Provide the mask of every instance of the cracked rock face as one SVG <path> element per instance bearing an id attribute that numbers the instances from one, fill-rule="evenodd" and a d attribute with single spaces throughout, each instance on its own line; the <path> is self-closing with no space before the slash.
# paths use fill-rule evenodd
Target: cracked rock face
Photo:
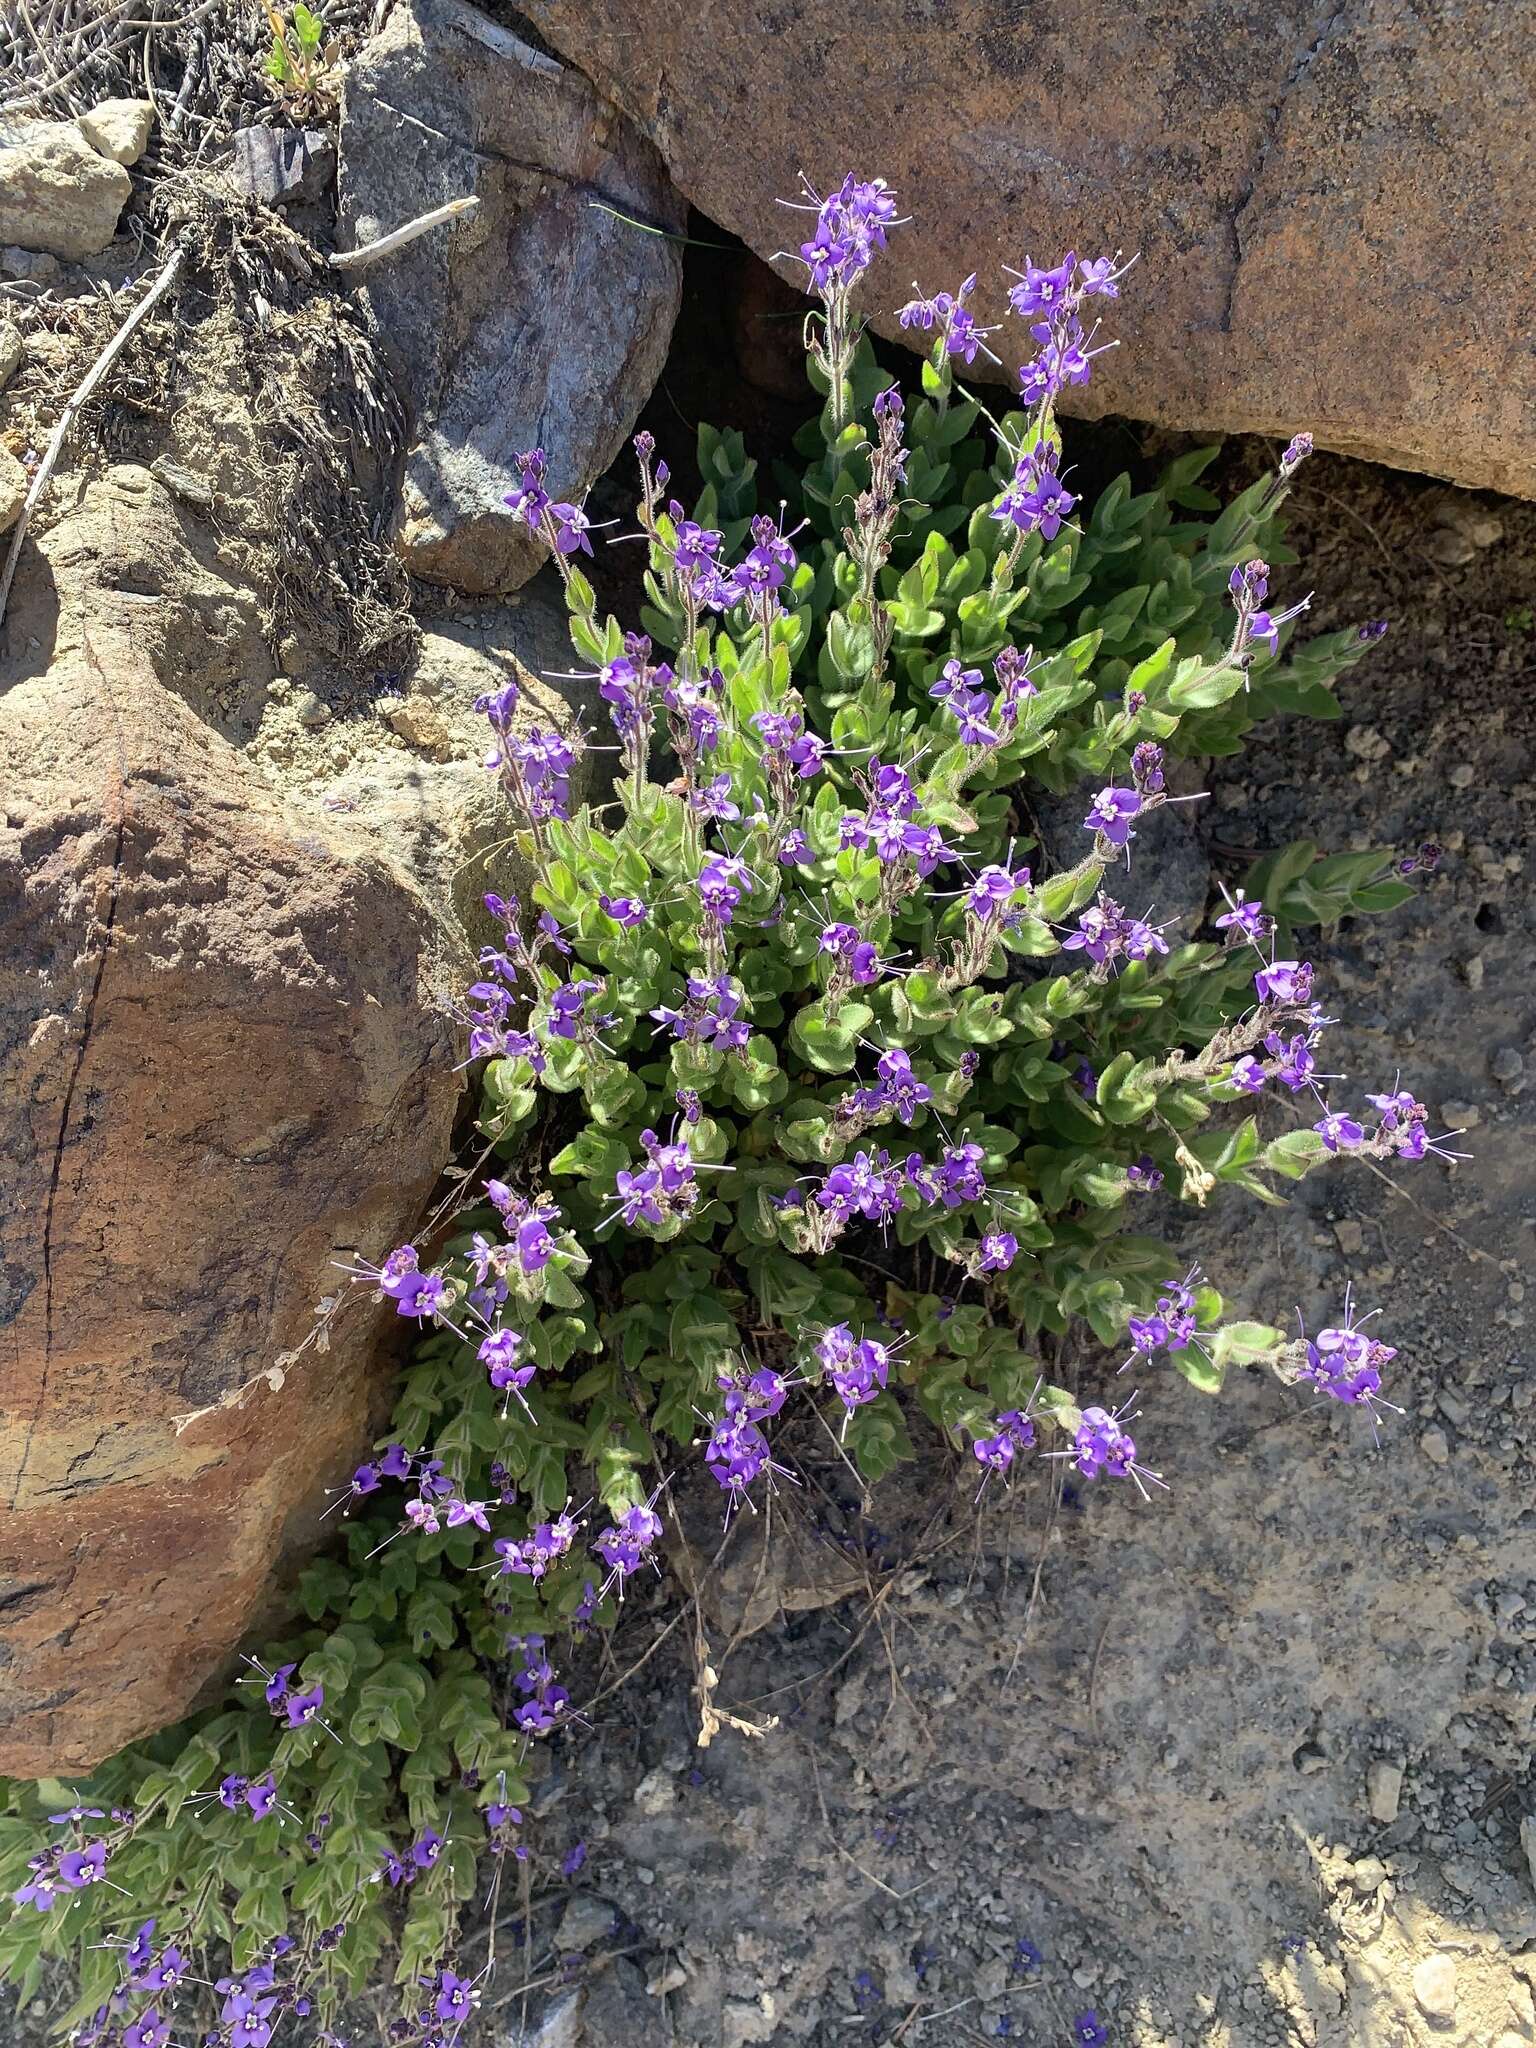
<path id="1" fill-rule="evenodd" d="M 340 197 L 343 222 L 355 242 L 366 243 L 450 200 L 473 194 L 480 208 L 450 232 L 436 230 L 359 276 L 412 406 L 416 431 L 406 459 L 397 545 L 412 575 L 478 595 L 511 591 L 531 578 L 546 552 L 506 511 L 502 500 L 518 484 L 514 455 L 536 444 L 546 448 L 554 496 L 577 501 L 613 458 L 660 375 L 681 292 L 681 251 L 666 235 L 682 228 L 685 212 L 656 151 L 579 72 L 522 41 L 460 0 L 416 0 L 396 8 L 348 71 L 341 137 Z"/>
<path id="2" fill-rule="evenodd" d="M 218 573 L 213 554 L 146 471 L 123 465 L 91 485 L 23 566 L 0 649 L 0 1153 L 7 1177 L 0 1282 L 0 1770 L 21 1775 L 77 1771 L 184 1712 L 271 1601 L 274 1562 L 314 1545 L 323 1498 L 377 1427 L 388 1365 L 377 1315 L 360 1304 L 334 1341 L 237 1405 L 224 1405 L 305 1337 L 351 1246 L 374 1255 L 413 1228 L 448 1152 L 456 1093 L 452 1035 L 430 988 L 441 933 L 414 879 L 361 836 L 287 807 L 197 710 L 176 654 L 176 619 L 198 600 L 198 670 L 259 671 L 265 662 L 253 593 Z M 179 1435 L 174 1417 L 211 1410 Z"/>
<path id="3" fill-rule="evenodd" d="M 821 190 L 848 169 L 887 178 L 914 221 L 895 235 L 865 297 L 869 316 L 888 334 L 913 278 L 928 292 L 981 272 L 976 310 L 997 319 L 1004 302 L 998 266 L 1078 251 L 1142 255 L 1108 324 L 1123 345 L 1099 359 L 1083 404 L 1184 428 L 1289 433 L 1309 427 L 1322 445 L 1481 486 L 1536 496 L 1536 213 L 1529 204 L 1529 108 L 1536 99 L 1536 52 L 1523 11 L 1496 0 L 1425 6 L 1414 0 L 1346 0 L 1342 7 L 1249 0 L 1178 0 L 1154 10 L 1095 0 L 1068 7 L 974 0 L 931 11 L 809 0 L 771 20 L 758 9 L 715 10 L 703 35 L 691 13 L 618 0 L 528 0 L 528 18 L 654 141 L 680 191 L 766 258 L 801 241 L 801 217 L 779 208 L 801 166 Z M 1012 371 L 1029 339 L 1013 320 L 993 340 Z"/>

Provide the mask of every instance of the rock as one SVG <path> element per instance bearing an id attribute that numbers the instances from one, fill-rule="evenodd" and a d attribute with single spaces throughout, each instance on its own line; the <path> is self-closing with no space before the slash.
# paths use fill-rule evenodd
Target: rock
<path id="1" fill-rule="evenodd" d="M 362 244 L 452 198 L 474 193 L 482 203 L 472 219 L 428 234 L 358 276 L 414 406 L 416 434 L 405 464 L 398 546 L 412 574 L 478 594 L 515 589 L 537 569 L 544 550 L 504 509 L 516 452 L 541 443 L 556 497 L 578 499 L 617 451 L 660 372 L 680 296 L 681 262 L 675 244 L 600 210 L 598 203 L 661 230 L 680 230 L 685 216 L 655 152 L 585 79 L 457 0 L 419 0 L 397 7 L 348 69 L 341 135 L 340 200 L 345 240 Z"/>
<path id="2" fill-rule="evenodd" d="M 0 247 L 0 274 L 10 280 L 48 286 L 57 281 L 63 274 L 61 265 L 55 256 L 13 246 Z"/>
<path id="3" fill-rule="evenodd" d="M 657 1767 L 646 1773 L 635 1788 L 632 1797 L 636 1810 L 646 1818 L 655 1818 L 670 1811 L 676 1803 L 677 1789 L 671 1774 L 663 1768 Z"/>
<path id="4" fill-rule="evenodd" d="M 1533 1888 L 1536 1888 L 1536 1812 L 1522 1817 L 1519 1829 L 1520 1844 L 1527 1861 Z"/>
<path id="5" fill-rule="evenodd" d="M 94 151 L 75 122 L 31 121 L 0 123 L 0 243 L 75 261 L 101 252 L 113 240 L 122 208 L 133 188 L 127 169 Z"/>
<path id="6" fill-rule="evenodd" d="M 1536 90 L 1524 11 L 1493 0 L 1426 12 L 1396 0 L 1364 10 L 1289 6 L 1257 17 L 1237 0 L 1176 0 L 1153 10 L 1094 0 L 1073 7 L 893 9 L 869 0 L 806 0 L 767 19 L 753 8 L 717 10 L 703 35 L 693 9 L 658 9 L 643 0 L 527 0 L 527 18 L 658 144 L 678 188 L 766 259 L 802 239 L 781 206 L 799 164 L 830 180 L 850 168 L 889 179 L 913 223 L 897 233 L 863 305 L 887 335 L 913 278 L 929 292 L 980 271 L 979 311 L 995 320 L 1004 302 L 999 266 L 1066 250 L 1141 252 L 1110 323 L 1125 344 L 1099 360 L 1078 404 L 1182 427 L 1275 433 L 1310 425 L 1326 446 L 1500 490 L 1536 494 L 1536 358 L 1530 353 L 1536 214 L 1529 204 L 1527 111 Z M 1478 334 L 1422 316 L 1426 302 L 1478 311 Z M 993 340 L 1012 370 L 1028 338 L 1012 320 Z"/>
<path id="7" fill-rule="evenodd" d="M 556 1994 L 537 2021 L 532 2021 L 525 2027 L 514 2020 L 508 2033 L 503 2037 L 506 2048 L 582 2048 L 585 2031 L 582 2024 L 583 1989 L 579 1986 Z"/>
<path id="8" fill-rule="evenodd" d="M 1389 1825 L 1397 1819 L 1405 1773 L 1402 1765 L 1389 1760 L 1377 1760 L 1370 1765 L 1367 1772 L 1367 1802 L 1371 1818 L 1383 1825 Z"/>
<path id="9" fill-rule="evenodd" d="M 1336 1242 L 1341 1252 L 1348 1256 L 1357 1255 L 1363 1249 L 1364 1239 L 1362 1225 L 1356 1219 L 1341 1219 L 1333 1225 Z"/>
<path id="10" fill-rule="evenodd" d="M 19 330 L 12 323 L 2 323 L 0 327 L 0 390 L 3 390 L 22 362 L 25 353 L 24 346 Z"/>
<path id="11" fill-rule="evenodd" d="M 1455 1130 L 1469 1130 L 1477 1127 L 1482 1122 L 1480 1107 L 1470 1102 L 1447 1100 L 1440 1105 L 1442 1118 Z"/>
<path id="12" fill-rule="evenodd" d="M 583 1950 L 607 1940 L 613 1933 L 617 1917 L 616 1910 L 611 1903 L 590 1892 L 577 1892 L 567 1901 L 555 1937 L 556 1948 L 565 1951 Z"/>
<path id="13" fill-rule="evenodd" d="M 1457 1965 L 1448 1954 L 1438 1953 L 1421 1960 L 1414 1968 L 1412 1982 L 1414 1997 L 1422 2012 L 1431 2019 L 1448 2023 L 1455 2018 Z"/>
<path id="14" fill-rule="evenodd" d="M 6 1362 L 0 1418 L 0 1481 L 9 1509 L 0 1538 L 6 1669 L 0 1771 L 73 1774 L 186 1712 L 273 1603 L 273 1576 L 316 1541 L 325 1487 L 351 1464 L 387 1409 L 387 1327 L 367 1308 L 342 1321 L 324 1358 L 310 1351 L 274 1390 L 260 1378 L 305 1338 L 346 1247 L 387 1247 L 415 1225 L 449 1150 L 457 1093 L 454 1040 L 436 996 L 461 969 L 420 885 L 346 819 L 285 804 L 197 705 L 223 668 L 248 679 L 267 672 L 260 603 L 145 469 L 110 469 L 23 555 L 0 660 L 0 767 L 8 794 L 0 839 L 0 1146 L 8 1192 L 0 1284 Z M 206 1411 L 179 1435 L 175 1417 Z"/>
<path id="15" fill-rule="evenodd" d="M 335 144 L 328 132 L 316 130 L 276 129 L 258 125 L 236 130 L 231 139 L 234 154 L 231 177 L 238 189 L 270 207 L 309 202 L 322 197 L 334 178 L 337 159 Z"/>
<path id="16" fill-rule="evenodd" d="M 1521 1079 L 1524 1066 L 1523 1055 L 1514 1047 L 1502 1047 L 1494 1051 L 1489 1063 L 1491 1075 L 1499 1082 L 1506 1085 Z"/>
<path id="17" fill-rule="evenodd" d="M 29 486 L 29 480 L 25 466 L 0 443 L 0 535 L 9 532 L 20 516 Z"/>
<path id="18" fill-rule="evenodd" d="M 1500 543 L 1505 537 L 1505 523 L 1498 514 L 1482 505 L 1476 499 L 1459 494 L 1446 494 L 1437 509 L 1441 527 L 1465 539 L 1474 550 L 1482 550 Z"/>
<path id="19" fill-rule="evenodd" d="M 123 166 L 136 165 L 146 148 L 154 119 L 154 108 L 151 102 L 124 98 L 113 98 L 102 102 L 78 120 L 78 125 L 87 142 L 100 154 Z"/>
<path id="20" fill-rule="evenodd" d="M 1449 1445 L 1445 1433 L 1436 1426 L 1423 1432 L 1420 1439 L 1420 1450 L 1432 1464 L 1443 1466 L 1447 1463 L 1449 1456 Z"/>

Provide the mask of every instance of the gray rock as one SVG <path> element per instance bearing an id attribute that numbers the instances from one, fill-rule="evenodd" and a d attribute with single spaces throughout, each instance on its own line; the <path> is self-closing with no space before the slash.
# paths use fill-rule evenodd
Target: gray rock
<path id="1" fill-rule="evenodd" d="M 19 517 L 30 484 L 25 468 L 9 450 L 0 445 L 0 534 L 7 533 Z"/>
<path id="2" fill-rule="evenodd" d="M 127 169 L 93 150 L 75 122 L 29 120 L 0 125 L 0 244 L 75 260 L 99 253 L 112 242 L 122 208 L 133 188 Z"/>
<path id="3" fill-rule="evenodd" d="M 584 1950 L 606 1941 L 612 1936 L 617 1914 L 612 1903 L 591 1892 L 577 1892 L 568 1900 L 555 1936 L 555 1946 L 562 1951 Z"/>
<path id="4" fill-rule="evenodd" d="M 51 285 L 62 276 L 62 268 L 57 258 L 51 254 L 13 246 L 0 247 L 0 275 L 11 280 L 34 283 L 43 286 Z"/>
<path id="5" fill-rule="evenodd" d="M 83 136 L 96 152 L 123 166 L 136 164 L 145 151 L 154 121 L 154 108 L 152 102 L 128 98 L 113 98 L 104 101 L 79 118 L 78 125 Z"/>
<path id="6" fill-rule="evenodd" d="M 1522 1817 L 1519 1830 L 1519 1837 L 1522 1850 L 1526 1858 L 1530 1873 L 1532 1885 L 1536 1888 L 1536 1812 Z"/>
<path id="7" fill-rule="evenodd" d="M 256 125 L 237 130 L 231 139 L 234 155 L 230 177 L 244 194 L 273 207 L 309 202 L 321 198 L 335 175 L 337 156 L 331 135 L 319 130 L 277 129 Z"/>
<path id="8" fill-rule="evenodd" d="M 1397 1819 L 1404 1777 L 1403 1765 L 1387 1760 L 1379 1760 L 1372 1763 L 1367 1772 L 1367 1799 L 1369 1811 L 1373 1819 L 1384 1825 L 1389 1825 Z"/>
<path id="9" fill-rule="evenodd" d="M 583 1990 L 577 1987 L 559 1994 L 551 2001 L 537 2021 L 531 2021 L 526 2028 L 514 2020 L 508 2031 L 502 2038 L 505 2048 L 581 2048 L 585 2031 L 582 2024 Z"/>
<path id="10" fill-rule="evenodd" d="M 0 324 L 0 390 L 3 390 L 22 362 L 25 353 L 24 346 L 19 330 L 11 323 Z"/>
<path id="11" fill-rule="evenodd" d="M 395 360 L 416 414 L 415 439 L 407 457 L 398 545 L 413 574 L 478 594 L 515 589 L 536 570 L 544 550 L 504 509 L 503 498 L 516 482 L 512 456 L 536 443 L 546 448 L 553 494 L 575 501 L 612 459 L 659 374 L 681 292 L 678 247 L 615 214 L 668 231 L 682 227 L 683 211 L 655 151 L 578 72 L 530 47 L 459 0 L 416 0 L 398 7 L 348 71 L 341 134 L 340 197 L 344 242 L 364 244 L 453 198 L 474 194 L 482 203 L 469 221 L 430 233 L 360 273 L 360 283 Z"/>

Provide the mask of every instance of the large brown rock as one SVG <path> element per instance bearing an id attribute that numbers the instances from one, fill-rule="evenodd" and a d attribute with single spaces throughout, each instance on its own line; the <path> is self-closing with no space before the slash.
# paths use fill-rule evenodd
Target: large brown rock
<path id="1" fill-rule="evenodd" d="M 506 511 L 502 500 L 518 483 L 513 456 L 543 444 L 556 497 L 578 499 L 609 464 L 652 390 L 665 356 L 681 292 L 680 250 L 665 232 L 682 228 L 684 211 L 654 148 L 576 71 L 526 43 L 461 0 L 402 0 L 348 70 L 341 133 L 340 202 L 346 234 L 363 244 L 453 198 L 475 195 L 479 210 L 451 231 L 435 230 L 358 275 L 414 413 L 415 431 L 405 464 L 398 546 L 412 574 L 479 595 L 514 590 L 538 569 L 545 551 Z"/>
<path id="2" fill-rule="evenodd" d="M 274 1563 L 316 1541 L 318 1509 L 376 1423 L 387 1360 L 377 1314 L 362 1304 L 325 1355 L 310 1350 L 276 1390 L 259 1378 L 303 1338 L 352 1246 L 374 1254 L 413 1228 L 448 1151 L 456 1093 L 453 1032 L 433 1000 L 446 935 L 415 882 L 339 818 L 290 809 L 204 714 L 269 673 L 252 593 L 221 573 L 212 551 L 147 471 L 121 466 L 96 483 L 28 558 L 6 626 L 0 682 L 0 1162 L 5 1182 L 0 1270 L 0 1771 L 78 1770 L 183 1712 L 270 1599 Z M 179 1435 L 175 1417 L 211 1410 Z"/>
<path id="3" fill-rule="evenodd" d="M 685 194 L 767 258 L 802 239 L 774 196 L 793 196 L 797 171 L 834 183 L 847 168 L 888 178 L 913 216 L 872 279 L 867 301 L 883 329 L 915 277 L 930 291 L 980 270 L 988 310 L 1003 306 L 998 265 L 1077 250 L 1142 252 L 1112 324 L 1124 345 L 1099 361 L 1083 403 L 1185 428 L 1315 433 L 1322 444 L 1481 486 L 1536 495 L 1536 211 L 1531 205 L 1536 54 L 1528 11 L 1501 0 L 1323 0 L 1168 0 L 1160 7 L 977 0 L 927 10 L 886 0 L 802 0 L 791 8 L 662 9 L 640 0 L 525 0 L 529 19 L 652 137 Z M 1018 354 L 1019 322 L 995 339 Z"/>

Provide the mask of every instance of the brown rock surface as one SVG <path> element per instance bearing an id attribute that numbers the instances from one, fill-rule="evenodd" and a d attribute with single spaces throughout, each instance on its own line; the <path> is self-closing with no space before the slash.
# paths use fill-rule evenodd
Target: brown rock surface
<path id="1" fill-rule="evenodd" d="M 522 41 L 461 0 L 412 0 L 397 6 L 348 71 L 341 140 L 340 201 L 348 237 L 363 244 L 455 197 L 478 196 L 479 211 L 449 232 L 437 230 L 360 273 L 360 282 L 412 404 L 416 430 L 405 461 L 398 546 L 412 574 L 478 595 L 513 590 L 534 574 L 546 551 L 506 513 L 502 499 L 518 482 L 513 456 L 537 443 L 547 450 L 554 495 L 577 500 L 611 461 L 660 374 L 681 291 L 680 249 L 662 233 L 682 227 L 684 210 L 653 147 L 575 70 Z"/>
<path id="2" fill-rule="evenodd" d="M 766 257 L 802 239 L 774 196 L 793 193 L 797 171 L 831 182 L 849 168 L 888 178 L 915 219 L 893 241 L 868 298 L 871 309 L 895 307 L 915 277 L 930 291 L 980 270 L 987 312 L 1002 309 L 998 264 L 1078 250 L 1140 250 L 1142 260 L 1112 322 L 1124 344 L 1098 363 L 1085 405 L 1200 430 L 1314 431 L 1323 445 L 1474 484 L 1536 496 L 1536 211 L 1530 206 L 1536 53 L 1526 12 L 1497 0 L 1360 0 L 1341 6 L 1178 0 L 1156 9 L 1092 0 L 1074 6 L 967 0 L 933 11 L 868 0 L 803 0 L 794 8 L 658 9 L 635 0 L 527 0 L 529 20 L 651 136 L 682 192 Z M 1023 336 L 1012 321 L 998 341 L 1016 347 Z"/>
<path id="3" fill-rule="evenodd" d="M 82 1768 L 185 1710 L 269 1599 L 274 1558 L 314 1542 L 319 1500 L 368 1433 L 380 1393 L 380 1323 L 366 1310 L 342 1325 L 328 1355 L 306 1354 L 276 1392 L 260 1385 L 240 1406 L 220 1406 L 302 1339 L 349 1246 L 374 1252 L 412 1228 L 447 1152 L 456 1094 L 451 1031 L 431 1001 L 444 934 L 413 880 L 340 820 L 291 810 L 201 714 L 189 684 L 257 688 L 266 662 L 252 593 L 220 573 L 211 549 L 147 471 L 122 466 L 98 481 L 27 557 L 5 628 L 0 676 L 0 768 L 6 787 L 0 862 L 0 1143 L 7 1184 L 0 1266 L 0 1613 L 0 1770 L 24 1774 Z M 214 1410 L 178 1436 L 172 1418 L 209 1405 Z"/>

